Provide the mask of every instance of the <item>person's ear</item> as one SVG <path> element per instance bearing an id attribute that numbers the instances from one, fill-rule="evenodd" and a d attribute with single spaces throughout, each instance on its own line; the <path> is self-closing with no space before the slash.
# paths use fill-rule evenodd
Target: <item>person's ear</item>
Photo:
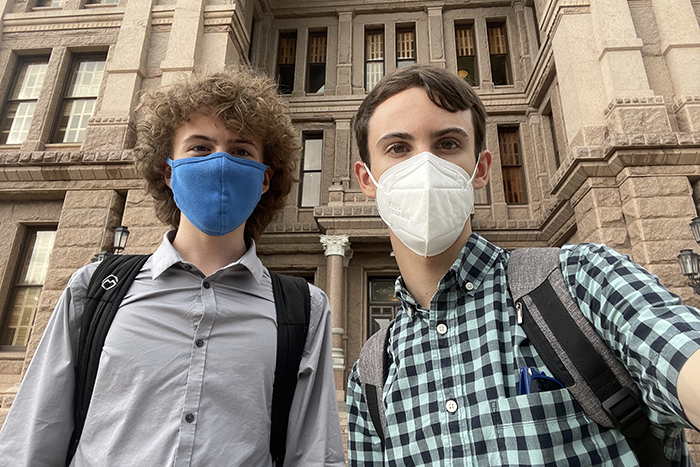
<path id="1" fill-rule="evenodd" d="M 359 182 L 362 192 L 369 198 L 376 198 L 376 187 L 370 178 L 369 173 L 363 162 L 357 161 L 354 165 L 354 171 L 355 175 Z"/>
<path id="2" fill-rule="evenodd" d="M 164 180 L 167 186 L 172 189 L 171 184 L 172 169 L 164 160 L 160 160 L 160 165 L 161 167 L 164 172 Z"/>
<path id="3" fill-rule="evenodd" d="M 475 168 L 476 173 L 474 177 L 473 186 L 475 190 L 482 188 L 486 186 L 489 180 L 490 169 L 492 164 L 492 154 L 487 150 L 482 151 L 482 152 L 477 165 Z"/>
<path id="4" fill-rule="evenodd" d="M 265 170 L 264 174 L 264 178 L 262 188 L 262 192 L 263 194 L 269 190 L 270 186 L 270 182 L 272 177 L 274 173 L 274 170 L 270 167 L 269 167 Z"/>

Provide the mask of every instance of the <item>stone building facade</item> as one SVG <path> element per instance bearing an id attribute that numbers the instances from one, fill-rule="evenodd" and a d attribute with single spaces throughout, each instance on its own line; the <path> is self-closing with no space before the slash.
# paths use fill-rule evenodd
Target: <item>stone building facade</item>
<path id="1" fill-rule="evenodd" d="M 124 224 L 132 232 L 125 253 L 151 253 L 167 228 L 158 222 L 131 164 L 139 94 L 196 70 L 217 70 L 248 63 L 275 77 L 286 95 L 305 150 L 298 174 L 301 182 L 257 246 L 264 263 L 272 270 L 304 276 L 325 290 L 330 299 L 333 324 L 333 357 L 338 397 L 342 401 L 348 372 L 369 334 L 396 311 L 392 284 L 398 273 L 386 230 L 373 201 L 365 198 L 351 172 L 358 155 L 351 133 L 351 118 L 369 89 L 385 74 L 413 62 L 446 68 L 472 83 L 488 108 L 487 145 L 494 155 L 490 184 L 477 194 L 473 228 L 494 243 L 509 248 L 588 241 L 605 243 L 631 256 L 690 304 L 700 304 L 684 281 L 676 259 L 679 250 L 695 246 L 687 222 L 698 214 L 700 167 L 700 0 L 473 0 L 469 1 L 199 0 L 0 0 L 0 126 L 0 421 L 4 418 L 57 300 L 72 272 L 112 244 L 113 229 Z"/>

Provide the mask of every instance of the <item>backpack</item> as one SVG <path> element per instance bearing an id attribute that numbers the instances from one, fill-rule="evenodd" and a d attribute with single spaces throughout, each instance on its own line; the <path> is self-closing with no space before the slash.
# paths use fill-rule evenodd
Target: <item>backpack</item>
<path id="1" fill-rule="evenodd" d="M 74 456 L 82 433 L 96 378 L 101 352 L 109 329 L 122 301 L 135 278 L 150 255 L 113 255 L 103 260 L 93 274 L 88 286 L 81 328 L 76 366 L 76 384 L 74 398 L 74 428 L 69 446 L 66 463 L 67 467 Z M 270 450 L 274 464 L 278 467 L 283 466 L 286 449 L 287 428 L 290 410 L 297 382 L 297 375 L 308 330 L 310 311 L 310 294 L 308 283 L 302 278 L 278 274 L 270 271 L 277 317 L 277 347 L 271 413 L 271 431 Z"/>
<path id="2" fill-rule="evenodd" d="M 672 462 L 664 455 L 662 443 L 650 431 L 650 425 L 639 397 L 639 392 L 625 367 L 620 363 L 583 314 L 569 292 L 559 265 L 559 248 L 528 248 L 513 251 L 509 260 L 507 282 L 516 310 L 517 320 L 549 370 L 569 391 L 590 418 L 606 428 L 619 428 L 634 452 L 641 466 L 670 466 Z M 358 367 L 363 395 L 373 424 L 384 448 L 386 424 L 382 394 L 390 365 L 387 347 L 393 321 L 370 337 L 362 349 L 358 361 Z"/>

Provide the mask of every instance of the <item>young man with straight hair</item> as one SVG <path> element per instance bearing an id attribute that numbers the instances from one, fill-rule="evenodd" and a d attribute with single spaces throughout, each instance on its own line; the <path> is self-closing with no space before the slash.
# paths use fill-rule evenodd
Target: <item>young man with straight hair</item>
<path id="1" fill-rule="evenodd" d="M 136 155 L 137 166 L 155 200 L 157 215 L 162 221 L 177 228 L 166 233 L 160 246 L 143 265 L 122 302 L 105 340 L 82 434 L 69 462 L 71 466 L 273 466 L 270 446 L 278 328 L 271 276 L 256 254 L 256 241 L 284 203 L 294 181 L 296 164 L 300 151 L 299 139 L 273 81 L 245 70 L 196 76 L 148 93 L 142 101 Z M 75 272 L 57 305 L 0 434 L 0 465 L 16 467 L 63 466 L 66 462 L 74 424 L 73 411 L 78 345 L 88 283 L 98 264 L 91 264 Z M 331 357 L 331 321 L 328 301 L 322 290 L 310 285 L 308 331 L 301 355 L 287 429 L 284 466 L 344 466 Z"/>
<path id="2" fill-rule="evenodd" d="M 387 377 L 377 390 L 385 419 L 384 438 L 378 437 L 378 420 L 373 421 L 361 383 L 365 377 L 356 363 L 350 374 L 348 392 L 350 466 L 447 466 L 640 465 L 622 431 L 600 425 L 590 419 L 563 385 L 543 386 L 541 392 L 529 392 L 519 380 L 519 368 L 553 375 L 520 326 L 522 316 L 510 294 L 508 268 L 512 255 L 471 230 L 474 190 L 487 186 L 492 159 L 485 142 L 486 114 L 481 101 L 470 86 L 454 74 L 433 67 L 412 66 L 385 77 L 364 100 L 355 117 L 354 129 L 361 158 L 353 167 L 363 193 L 376 200 L 380 215 L 388 225 L 391 244 L 401 273 L 395 288 L 402 305 L 385 340 Z M 607 346 L 625 367 L 638 388 L 653 435 L 671 466 L 693 465 L 685 443 L 684 429 L 700 426 L 700 315 L 660 285 L 659 280 L 626 257 L 603 245 L 583 244 L 563 246 L 555 258 L 555 269 L 561 269 L 567 292 Z"/>

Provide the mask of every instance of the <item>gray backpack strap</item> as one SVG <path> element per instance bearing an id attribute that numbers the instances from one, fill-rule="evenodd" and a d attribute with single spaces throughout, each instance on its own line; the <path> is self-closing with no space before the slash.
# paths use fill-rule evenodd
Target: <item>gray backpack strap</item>
<path id="1" fill-rule="evenodd" d="M 358 368 L 362 392 L 367 405 L 374 428 L 380 439 L 383 450 L 385 445 L 386 422 L 382 397 L 384 384 L 388 376 L 389 358 L 387 351 L 389 332 L 393 325 L 394 319 L 368 339 L 361 350 L 358 362 Z"/>
<path id="2" fill-rule="evenodd" d="M 641 465 L 657 466 L 670 465 L 670 461 L 665 457 L 661 443 L 650 432 L 649 423 L 640 401 L 639 391 L 626 369 L 618 360 L 581 311 L 570 293 L 562 273 L 559 258 L 560 248 L 533 248 L 516 250 L 510 256 L 508 267 L 508 283 L 515 306 L 518 321 L 547 367 L 553 374 L 570 392 L 590 418 L 605 427 L 620 429 L 637 456 Z"/>

